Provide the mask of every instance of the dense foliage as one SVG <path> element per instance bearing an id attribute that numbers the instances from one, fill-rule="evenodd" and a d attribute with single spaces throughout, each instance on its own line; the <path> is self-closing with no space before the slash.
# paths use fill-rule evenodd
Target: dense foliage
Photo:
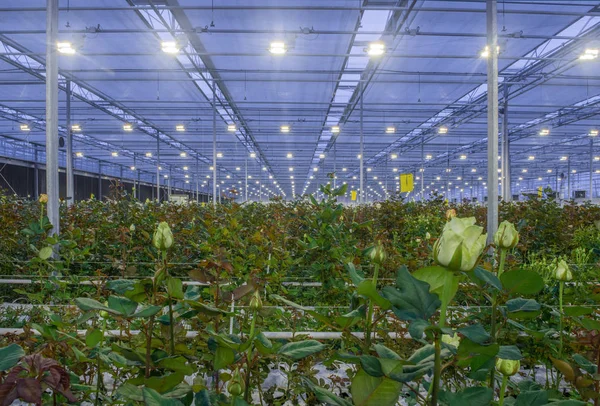
<path id="1" fill-rule="evenodd" d="M 600 208 L 538 200 L 500 205 L 500 221 L 506 220 L 491 246 L 485 244 L 485 208 L 468 204 L 451 206 L 435 196 L 427 202 L 390 201 L 353 207 L 340 205 L 335 199 L 345 191 L 324 187 L 325 200 L 273 201 L 268 204 L 184 205 L 136 201 L 116 190 L 114 198 L 104 202 L 91 200 L 61 207 L 61 235 L 51 236 L 44 203 L 0 196 L 0 274 L 32 283 L 0 285 L 5 301 L 32 304 L 5 307 L 1 326 L 24 329 L 4 335 L 0 356 L 0 403 L 9 405 L 15 398 L 36 404 L 82 402 L 100 405 L 225 405 L 266 404 L 396 405 L 401 399 L 408 404 L 480 405 L 497 404 L 599 404 L 600 337 L 598 271 L 600 256 Z M 307 336 L 308 331 L 326 334 L 329 341 Z"/>

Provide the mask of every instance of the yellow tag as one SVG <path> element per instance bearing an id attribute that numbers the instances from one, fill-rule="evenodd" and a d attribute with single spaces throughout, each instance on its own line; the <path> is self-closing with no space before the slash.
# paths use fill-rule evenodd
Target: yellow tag
<path id="1" fill-rule="evenodd" d="M 404 174 L 400 175 L 400 191 L 403 192 L 410 192 L 414 190 L 414 183 L 413 174 Z"/>
<path id="2" fill-rule="evenodd" d="M 543 197 L 543 189 L 540 185 L 540 187 L 538 187 L 538 197 L 541 197 L 539 198 Z"/>
<path id="3" fill-rule="evenodd" d="M 356 190 L 352 190 L 351 193 L 351 199 L 352 201 L 356 201 L 357 199 L 357 192 Z"/>

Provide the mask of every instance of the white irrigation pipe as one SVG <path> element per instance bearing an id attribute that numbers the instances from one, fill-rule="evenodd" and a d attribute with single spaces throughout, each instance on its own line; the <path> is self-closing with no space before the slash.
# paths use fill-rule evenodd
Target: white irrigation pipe
<path id="1" fill-rule="evenodd" d="M 305 331 L 301 332 L 262 332 L 268 339 L 284 339 L 288 340 L 293 339 L 299 336 L 322 340 L 329 340 L 342 339 L 343 333 L 339 332 L 318 332 Z M 106 330 L 105 334 L 111 337 L 117 337 L 126 338 L 131 335 L 137 335 L 143 333 L 139 330 L 131 330 L 125 335 L 122 330 Z M 14 334 L 18 335 L 26 332 L 21 328 L 0 328 L 0 335 Z M 410 335 L 406 333 L 389 332 L 388 335 L 391 339 L 406 338 L 410 338 Z M 186 331 L 186 338 L 195 338 L 201 334 L 197 331 Z M 358 338 L 363 339 L 365 335 L 364 332 L 352 332 L 351 334 Z M 84 336 L 89 332 L 86 330 L 77 330 L 77 336 Z M 34 329 L 30 330 L 36 335 L 41 335 L 38 331 Z M 371 337 L 376 338 L 377 334 L 373 332 Z"/>

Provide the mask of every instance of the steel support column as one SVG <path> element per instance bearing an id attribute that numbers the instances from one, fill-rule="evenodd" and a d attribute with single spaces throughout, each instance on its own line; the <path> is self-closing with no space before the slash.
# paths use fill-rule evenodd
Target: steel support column
<path id="1" fill-rule="evenodd" d="M 156 137 L 157 145 L 156 167 L 156 199 L 159 204 L 161 199 L 160 196 L 160 137 L 158 131 L 157 133 L 157 139 Z"/>
<path id="2" fill-rule="evenodd" d="M 217 209 L 216 208 L 217 200 L 217 163 L 216 158 L 217 160 L 216 153 L 217 155 L 216 148 L 216 103 L 216 82 L 213 81 L 213 98 L 212 102 L 213 112 L 213 208 Z"/>
<path id="3" fill-rule="evenodd" d="M 593 147 L 594 141 L 592 137 L 590 140 L 590 156 L 589 177 L 589 200 L 591 201 L 593 197 Z"/>
<path id="4" fill-rule="evenodd" d="M 101 169 L 102 165 L 99 161 L 98 166 L 98 199 L 101 200 L 102 200 L 102 180 Z"/>
<path id="5" fill-rule="evenodd" d="M 47 0 L 46 21 L 46 192 L 48 196 L 47 213 L 50 222 L 53 226 L 50 234 L 60 234 L 59 213 L 59 182 L 58 159 L 58 58 L 56 45 L 58 37 L 58 0 Z"/>
<path id="6" fill-rule="evenodd" d="M 502 181 L 503 197 L 504 201 L 508 202 L 512 201 L 511 176 L 510 147 L 510 143 L 508 125 L 508 86 L 504 86 L 503 114 L 503 119 L 502 128 L 503 132 L 502 137 L 503 141 L 502 160 L 502 173 L 503 177 Z"/>
<path id="7" fill-rule="evenodd" d="M 196 181 L 196 203 L 200 202 L 199 201 L 199 176 L 200 178 L 199 169 L 199 160 L 200 159 L 196 158 L 196 177 L 195 175 Z"/>
<path id="8" fill-rule="evenodd" d="M 571 173 L 570 156 L 568 156 L 567 167 L 567 196 L 566 200 L 571 200 Z"/>
<path id="9" fill-rule="evenodd" d="M 66 129 L 67 133 L 66 146 L 66 181 L 67 189 L 66 198 L 67 206 L 71 206 L 75 201 L 74 178 L 73 146 L 73 137 L 71 125 L 71 82 L 67 80 L 66 85 Z"/>
<path id="10" fill-rule="evenodd" d="M 487 44 L 489 51 L 487 70 L 488 120 L 488 141 L 487 145 L 488 153 L 488 183 L 487 222 L 488 242 L 493 242 L 493 238 L 498 226 L 498 145 L 498 61 L 496 49 L 497 49 L 497 4 L 496 0 L 487 0 Z"/>
<path id="11" fill-rule="evenodd" d="M 360 83 L 361 89 L 360 94 L 360 178 L 359 185 L 360 189 L 359 194 L 359 203 L 362 204 L 364 203 L 364 192 L 363 188 L 364 184 L 363 179 L 364 170 L 363 166 L 364 160 L 364 135 L 363 116 L 364 118 L 363 111 L 363 95 L 364 95 L 362 87 L 364 86 L 362 79 Z"/>
<path id="12" fill-rule="evenodd" d="M 34 169 L 34 194 L 33 196 L 35 200 L 38 200 L 39 196 L 39 163 L 38 150 L 37 146 L 34 145 L 35 156 Z"/>

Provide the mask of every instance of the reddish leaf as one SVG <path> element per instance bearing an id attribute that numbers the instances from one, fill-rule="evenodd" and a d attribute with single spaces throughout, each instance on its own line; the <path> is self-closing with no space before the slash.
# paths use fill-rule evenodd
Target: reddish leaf
<path id="1" fill-rule="evenodd" d="M 25 402 L 34 403 L 37 405 L 41 405 L 42 400 L 41 399 L 42 391 L 41 384 L 34 378 L 22 378 L 17 381 L 16 385 L 17 391 L 17 396 Z"/>

